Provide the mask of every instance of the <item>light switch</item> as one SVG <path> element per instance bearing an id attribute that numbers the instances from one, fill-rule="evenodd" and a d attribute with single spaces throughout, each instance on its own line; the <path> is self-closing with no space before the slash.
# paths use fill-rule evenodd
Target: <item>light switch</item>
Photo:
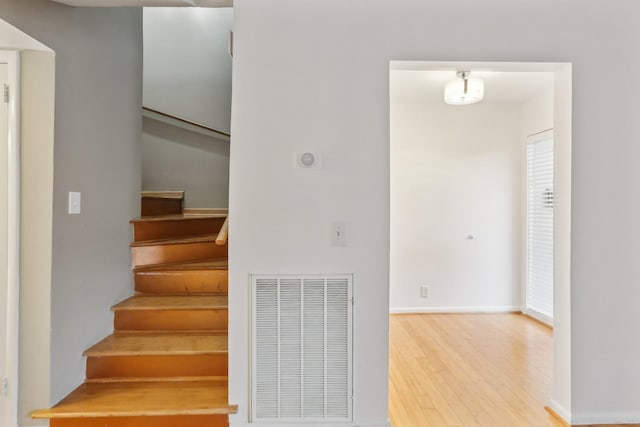
<path id="1" fill-rule="evenodd" d="M 347 246 L 347 224 L 344 222 L 333 222 L 331 225 L 331 246 Z"/>
<path id="2" fill-rule="evenodd" d="M 69 192 L 68 201 L 68 213 L 71 214 L 80 214 L 81 212 L 81 193 L 79 192 Z"/>

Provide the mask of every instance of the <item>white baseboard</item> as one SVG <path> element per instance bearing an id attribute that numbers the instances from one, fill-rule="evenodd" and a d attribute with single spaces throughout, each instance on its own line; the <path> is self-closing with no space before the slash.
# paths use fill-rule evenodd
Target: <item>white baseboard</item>
<path id="1" fill-rule="evenodd" d="M 573 424 L 572 419 L 571 412 L 554 400 L 552 399 L 549 403 L 549 407 L 559 416 L 566 422 L 569 424 Z"/>
<path id="2" fill-rule="evenodd" d="M 640 412 L 634 412 L 632 413 L 602 413 L 580 414 L 574 414 L 571 418 L 571 424 L 574 425 L 608 424 L 636 424 L 640 423 Z"/>
<path id="3" fill-rule="evenodd" d="M 413 313 L 417 314 L 428 313 L 502 313 L 521 312 L 521 306 L 452 306 L 448 307 L 390 307 L 390 314 L 409 314 Z"/>
<path id="4" fill-rule="evenodd" d="M 573 414 L 568 410 L 553 400 L 550 400 L 549 407 L 565 421 L 571 425 L 586 425 L 609 424 L 636 424 L 640 423 L 640 412 L 612 413 L 593 413 Z"/>

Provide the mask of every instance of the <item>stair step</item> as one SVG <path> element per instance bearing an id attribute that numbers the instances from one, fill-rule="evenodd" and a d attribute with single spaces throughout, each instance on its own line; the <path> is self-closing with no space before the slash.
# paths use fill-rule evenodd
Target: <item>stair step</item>
<path id="1" fill-rule="evenodd" d="M 227 338 L 226 334 L 183 333 L 179 334 L 143 333 L 128 334 L 116 332 L 84 352 L 87 357 L 86 368 L 87 379 L 112 378 L 150 378 L 173 377 L 222 377 L 227 375 L 228 371 Z"/>
<path id="2" fill-rule="evenodd" d="M 157 266 L 139 267 L 135 271 L 155 271 L 178 270 L 196 270 L 209 269 L 224 270 L 228 269 L 228 258 L 216 258 L 207 260 L 192 262 L 184 262 Z"/>
<path id="3" fill-rule="evenodd" d="M 116 331 L 226 331 L 228 319 L 227 296 L 203 295 L 187 295 L 173 296 L 151 295 L 136 295 L 116 305 L 111 309 L 115 312 L 114 321 Z"/>
<path id="4" fill-rule="evenodd" d="M 148 416 L 152 417 L 229 414 L 237 410 L 236 406 L 228 404 L 227 381 L 159 381 L 157 382 L 88 382 L 83 384 L 52 408 L 35 411 L 31 414 L 33 418 L 42 419 L 88 418 L 105 417 L 133 417 Z"/>
<path id="5" fill-rule="evenodd" d="M 139 267 L 134 270 L 135 291 L 140 293 L 151 294 L 226 294 L 228 289 L 228 262 L 226 258 L 190 263 L 182 263 L 151 267 Z"/>
<path id="6" fill-rule="evenodd" d="M 141 201 L 141 215 L 144 216 L 173 215 L 178 214 L 182 214 L 184 198 L 184 191 L 143 191 Z"/>
<path id="7" fill-rule="evenodd" d="M 227 334 L 201 333 L 182 333 L 178 334 L 172 333 L 152 333 L 136 334 L 116 333 L 109 336 L 85 351 L 83 355 L 89 357 L 130 356 L 184 355 L 227 354 Z"/>
<path id="8" fill-rule="evenodd" d="M 112 307 L 113 312 L 126 311 L 155 310 L 180 310 L 213 309 L 226 309 L 228 305 L 228 299 L 226 296 L 204 295 L 155 296 L 154 295 L 137 295 L 131 297 Z"/>
<path id="9" fill-rule="evenodd" d="M 185 236 L 192 236 L 214 234 L 219 231 L 226 217 L 225 213 L 214 215 L 200 215 L 196 216 L 174 215 L 150 216 L 134 219 L 129 222 L 133 225 L 133 238 L 134 242 L 162 239 L 178 238 Z"/>
<path id="10" fill-rule="evenodd" d="M 49 422 L 51 427 L 229 427 L 228 415 L 188 415 L 184 416 L 163 416 L 117 417 L 77 418 L 61 418 L 53 419 Z"/>
<path id="11" fill-rule="evenodd" d="M 209 234 L 194 236 L 187 236 L 171 238 L 164 239 L 164 238 L 159 239 L 155 239 L 132 242 L 130 246 L 133 248 L 142 247 L 164 245 L 176 245 L 196 243 L 200 243 L 215 242 L 218 233 Z"/>
<path id="12" fill-rule="evenodd" d="M 132 257 L 132 265 L 134 269 L 143 266 L 158 266 L 186 262 L 195 262 L 208 260 L 214 258 L 227 258 L 227 245 L 215 245 L 217 234 L 211 234 L 209 235 L 195 236 L 179 238 L 139 241 L 131 243 Z"/>
<path id="13" fill-rule="evenodd" d="M 179 376 L 163 377 L 128 377 L 120 378 L 116 377 L 96 378 L 89 378 L 84 381 L 86 382 L 96 382 L 100 383 L 121 382 L 166 382 L 170 381 L 179 382 L 190 381 L 188 382 L 203 381 L 228 381 L 228 376 L 187 376 L 183 377 Z"/>
<path id="14" fill-rule="evenodd" d="M 146 191 L 141 191 L 141 198 L 154 198 L 175 199 L 184 199 L 185 192 L 183 190 L 163 191 L 148 190 Z"/>

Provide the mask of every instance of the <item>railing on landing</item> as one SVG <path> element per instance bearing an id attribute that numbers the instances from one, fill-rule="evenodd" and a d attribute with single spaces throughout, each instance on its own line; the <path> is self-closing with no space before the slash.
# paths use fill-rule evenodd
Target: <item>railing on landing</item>
<path id="1" fill-rule="evenodd" d="M 142 106 L 143 112 L 150 113 L 153 115 L 162 117 L 179 123 L 197 128 L 205 131 L 210 132 L 224 138 L 229 138 L 230 134 L 224 131 L 219 130 L 200 123 L 185 119 L 169 114 L 148 107 Z"/>

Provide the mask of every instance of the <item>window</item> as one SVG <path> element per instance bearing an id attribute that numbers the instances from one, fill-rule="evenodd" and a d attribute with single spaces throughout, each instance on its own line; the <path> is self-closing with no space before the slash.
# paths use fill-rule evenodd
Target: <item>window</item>
<path id="1" fill-rule="evenodd" d="M 554 274 L 553 227 L 554 198 L 553 177 L 554 162 L 553 151 L 553 131 L 547 131 L 527 138 L 527 206 L 526 273 L 525 313 L 547 323 L 551 324 L 553 320 L 553 278 Z"/>

